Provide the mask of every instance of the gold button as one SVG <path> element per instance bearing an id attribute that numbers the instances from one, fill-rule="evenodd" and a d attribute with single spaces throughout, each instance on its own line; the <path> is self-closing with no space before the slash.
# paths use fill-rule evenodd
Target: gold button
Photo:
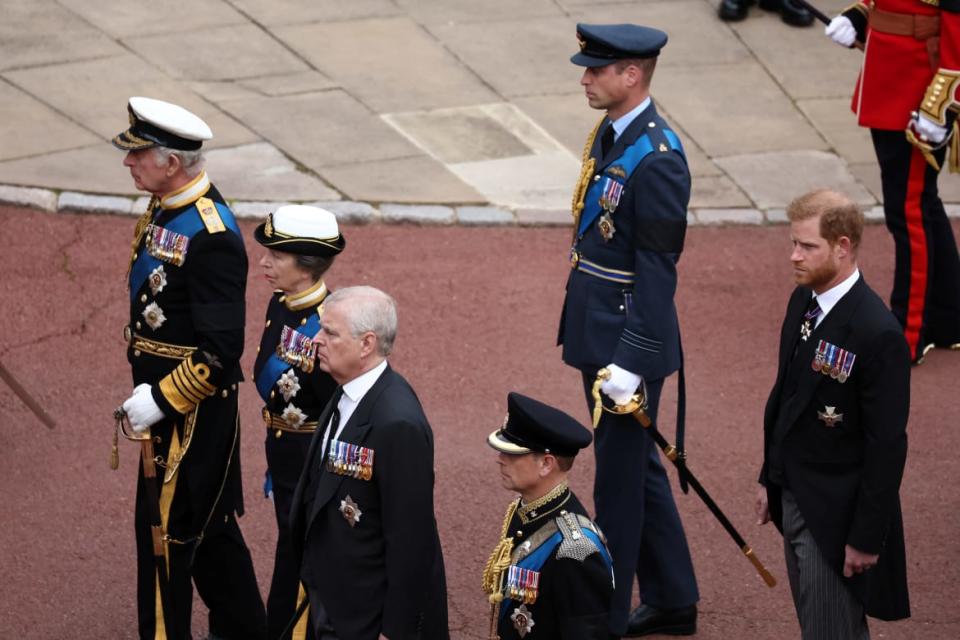
<path id="1" fill-rule="evenodd" d="M 271 325 L 271 321 L 272 320 L 268 319 L 265 324 L 266 327 L 269 327 Z"/>
<path id="2" fill-rule="evenodd" d="M 594 176 L 594 181 L 596 182 L 600 180 L 601 176 L 598 174 Z"/>
<path id="3" fill-rule="evenodd" d="M 134 350 L 133 354 L 135 357 L 139 357 L 141 355 L 141 351 L 139 350 Z"/>
<path id="4" fill-rule="evenodd" d="M 275 391 L 271 391 L 270 396 L 271 399 L 274 399 L 275 397 Z"/>
<path id="5" fill-rule="evenodd" d="M 224 389 L 225 390 L 222 390 L 221 394 L 223 398 L 227 398 L 228 396 L 228 390 Z"/>
<path id="6" fill-rule="evenodd" d="M 224 522 L 227 523 L 229 522 L 229 515 L 225 515 L 224 518 Z"/>
<path id="7" fill-rule="evenodd" d="M 234 390 L 238 389 L 237 388 L 237 384 L 235 383 L 231 385 L 231 389 Z"/>
<path id="8" fill-rule="evenodd" d="M 134 252 L 132 258 L 133 256 L 133 260 L 136 260 L 138 256 L 138 253 L 136 252 Z"/>
<path id="9" fill-rule="evenodd" d="M 654 128 L 656 126 L 655 122 L 649 122 L 648 125 L 649 128 Z"/>
<path id="10" fill-rule="evenodd" d="M 137 330 L 139 330 L 143 327 L 142 326 L 140 321 L 136 321 L 135 326 Z"/>
<path id="11" fill-rule="evenodd" d="M 258 344 L 256 351 L 259 354 L 261 350 L 261 348 Z"/>
<path id="12" fill-rule="evenodd" d="M 148 299 L 148 296 L 145 294 L 143 294 L 140 299 L 140 300 L 142 303 L 146 303 Z"/>
<path id="13" fill-rule="evenodd" d="M 282 295 L 278 300 L 280 302 L 285 302 L 286 298 L 286 295 Z"/>
<path id="14" fill-rule="evenodd" d="M 306 318 L 303 318 L 300 323 L 301 325 L 302 326 L 306 324 L 307 320 Z"/>

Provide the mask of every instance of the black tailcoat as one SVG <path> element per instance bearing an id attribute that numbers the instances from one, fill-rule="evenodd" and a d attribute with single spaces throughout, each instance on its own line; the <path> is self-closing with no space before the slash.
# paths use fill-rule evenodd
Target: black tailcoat
<path id="1" fill-rule="evenodd" d="M 867 614 L 882 619 L 899 619 L 909 616 L 903 529 L 898 492 L 906 459 L 910 385 L 910 355 L 899 325 L 882 301 L 867 285 L 861 276 L 847 294 L 842 297 L 805 342 L 799 339 L 802 319 L 811 297 L 809 289 L 797 288 L 790 299 L 781 335 L 777 379 L 767 403 L 764 418 L 764 463 L 759 480 L 767 487 L 772 520 L 782 532 L 781 489 L 786 486 L 795 496 L 804 519 L 827 562 L 842 574 L 846 544 L 866 553 L 880 554 L 876 567 L 847 581 L 850 587 L 864 603 Z M 812 365 L 820 339 L 856 355 L 852 371 L 845 383 L 812 369 Z M 843 418 L 831 426 L 821 417 L 830 407 Z"/>
<path id="2" fill-rule="evenodd" d="M 392 640 L 423 639 L 448 639 L 445 573 L 434 511 L 434 455 L 432 431 L 416 394 L 403 377 L 388 367 L 362 399 L 345 426 L 338 440 L 375 450 L 372 478 L 365 480 L 337 474 L 320 466 L 319 453 L 323 432 L 333 408 L 333 402 L 325 409 L 307 455 L 308 461 L 294 494 L 291 516 L 291 530 L 297 554 L 302 558 L 301 578 L 310 591 L 318 594 L 340 640 L 375 640 L 381 632 Z M 362 512 L 358 521 L 351 527 L 340 508 L 348 496 Z M 304 495 L 314 474 L 316 491 L 313 496 Z"/>

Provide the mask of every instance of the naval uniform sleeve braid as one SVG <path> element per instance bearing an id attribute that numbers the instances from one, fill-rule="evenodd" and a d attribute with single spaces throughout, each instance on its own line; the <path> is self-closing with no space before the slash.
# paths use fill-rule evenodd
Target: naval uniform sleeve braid
<path id="1" fill-rule="evenodd" d="M 181 414 L 189 412 L 202 400 L 216 393 L 217 389 L 238 379 L 237 368 L 243 348 L 245 313 L 245 290 L 247 270 L 247 261 L 241 238 L 231 231 L 213 234 L 202 231 L 195 236 L 185 265 L 190 313 L 196 340 L 196 349 L 190 358 L 184 361 L 157 385 L 154 396 L 166 414 L 168 407 Z"/>
<path id="2" fill-rule="evenodd" d="M 865 444 L 861 480 L 847 542 L 854 548 L 867 553 L 881 553 L 885 536 L 898 504 L 898 494 L 906 459 L 907 445 L 906 425 L 908 420 L 910 397 L 910 354 L 905 340 L 899 331 L 890 330 L 879 334 L 868 344 L 864 345 L 864 363 L 857 358 L 856 365 L 861 367 L 857 383 Z"/>

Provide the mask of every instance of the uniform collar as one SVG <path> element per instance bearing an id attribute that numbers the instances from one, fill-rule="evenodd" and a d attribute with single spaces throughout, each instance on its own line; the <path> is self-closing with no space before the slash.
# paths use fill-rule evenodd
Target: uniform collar
<path id="1" fill-rule="evenodd" d="M 288 294 L 281 297 L 281 300 L 289 310 L 296 311 L 320 304 L 324 300 L 328 293 L 327 289 L 322 279 L 306 290 L 296 294 Z"/>
<path id="2" fill-rule="evenodd" d="M 612 122 L 615 134 L 615 140 L 619 138 L 631 123 L 651 104 L 652 100 L 648 95 L 639 105 L 616 120 Z"/>
<path id="3" fill-rule="evenodd" d="M 204 195 L 209 189 L 211 185 L 210 181 L 205 171 L 201 171 L 199 175 L 183 187 L 163 196 L 160 200 L 160 206 L 164 209 L 176 209 L 192 203 Z"/>
<path id="4" fill-rule="evenodd" d="M 571 496 L 567 480 L 565 479 L 543 496 L 537 499 L 525 504 L 521 501 L 518 506 L 517 513 L 522 523 L 527 524 L 541 518 L 548 516 L 565 504 Z"/>

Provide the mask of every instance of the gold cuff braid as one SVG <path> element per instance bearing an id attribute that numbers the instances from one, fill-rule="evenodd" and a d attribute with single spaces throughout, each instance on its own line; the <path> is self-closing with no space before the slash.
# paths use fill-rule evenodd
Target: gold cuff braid
<path id="1" fill-rule="evenodd" d="M 919 110 L 930 119 L 942 126 L 946 125 L 947 111 L 960 111 L 960 75 L 960 71 L 941 68 L 935 75 L 928 87 Z"/>

